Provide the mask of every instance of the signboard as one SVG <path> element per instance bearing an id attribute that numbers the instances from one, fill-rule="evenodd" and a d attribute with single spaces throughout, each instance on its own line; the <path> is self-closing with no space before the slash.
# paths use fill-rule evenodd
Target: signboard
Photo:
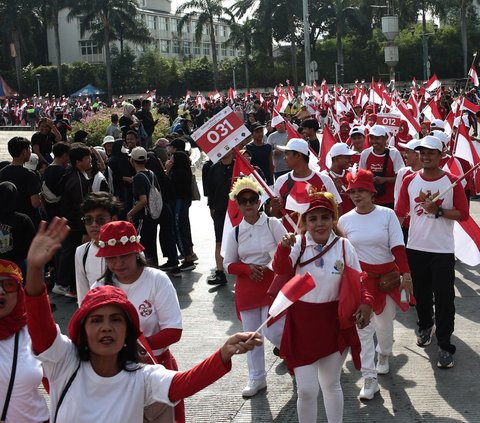
<path id="1" fill-rule="evenodd" d="M 393 114 L 389 113 L 378 113 L 377 116 L 376 124 L 378 124 L 384 126 L 392 131 L 393 131 L 397 132 L 400 126 L 401 119 L 400 115 Z"/>
<path id="2" fill-rule="evenodd" d="M 209 157 L 213 163 L 217 163 L 220 159 L 251 134 L 242 121 L 228 105 L 204 124 L 191 135 L 193 139 L 197 144 Z"/>

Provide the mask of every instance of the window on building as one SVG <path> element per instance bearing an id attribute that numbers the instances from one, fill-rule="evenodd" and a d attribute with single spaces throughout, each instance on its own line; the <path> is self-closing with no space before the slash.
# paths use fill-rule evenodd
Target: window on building
<path id="1" fill-rule="evenodd" d="M 171 41 L 169 40 L 168 40 L 163 39 L 159 40 L 159 49 L 161 53 L 165 53 L 166 54 L 170 53 L 171 49 Z"/>
<path id="2" fill-rule="evenodd" d="M 185 33 L 190 33 L 190 24 L 187 20 L 187 22 L 185 22 L 182 28 L 182 32 Z"/>
<path id="3" fill-rule="evenodd" d="M 196 55 L 201 55 L 201 47 L 200 43 L 194 42 L 193 47 L 193 54 Z"/>
<path id="4" fill-rule="evenodd" d="M 221 55 L 223 56 L 227 56 L 227 48 L 226 44 L 221 44 Z"/>
<path id="5" fill-rule="evenodd" d="M 174 18 L 172 18 L 171 21 L 171 31 L 173 32 L 177 32 L 177 26 L 178 20 Z"/>
<path id="6" fill-rule="evenodd" d="M 208 43 L 203 43 L 203 55 L 210 55 L 210 44 Z"/>
<path id="7" fill-rule="evenodd" d="M 210 31 L 209 33 L 209 27 L 206 25 L 204 25 L 202 29 L 202 34 L 205 35 L 209 35 Z"/>
<path id="8" fill-rule="evenodd" d="M 97 55 L 102 53 L 102 49 L 98 47 L 96 43 L 95 42 L 90 40 L 85 40 L 87 41 L 79 41 L 80 45 L 81 55 L 85 56 L 90 55 Z"/>
<path id="9" fill-rule="evenodd" d="M 226 37 L 226 27 L 222 25 L 221 27 L 220 25 L 220 36 L 222 37 Z"/>
<path id="10" fill-rule="evenodd" d="M 219 31 L 218 30 L 218 25 L 214 25 L 214 34 L 217 38 L 218 34 Z"/>
<path id="11" fill-rule="evenodd" d="M 164 17 L 160 17 L 160 23 L 159 21 L 160 26 L 160 30 L 163 31 L 168 31 L 169 29 L 169 18 Z"/>
<path id="12" fill-rule="evenodd" d="M 180 52 L 180 48 L 179 41 L 177 40 L 173 40 L 173 53 L 175 54 L 179 54 Z"/>
<path id="13" fill-rule="evenodd" d="M 146 22 L 147 28 L 151 29 L 156 30 L 157 26 L 156 17 L 151 15 L 147 15 L 146 18 Z"/>
<path id="14" fill-rule="evenodd" d="M 235 57 L 235 50 L 232 48 L 230 48 L 229 51 L 229 56 L 233 57 L 234 55 Z"/>
<path id="15" fill-rule="evenodd" d="M 215 46 L 217 57 L 220 53 L 220 44 L 216 44 Z"/>
<path id="16" fill-rule="evenodd" d="M 186 55 L 190 55 L 191 53 L 191 42 L 187 41 L 184 41 L 183 44 L 183 53 Z"/>

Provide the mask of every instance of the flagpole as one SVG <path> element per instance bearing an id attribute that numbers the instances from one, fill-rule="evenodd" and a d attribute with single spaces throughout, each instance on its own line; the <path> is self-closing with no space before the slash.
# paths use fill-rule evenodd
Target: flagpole
<path id="1" fill-rule="evenodd" d="M 479 162 L 469 170 L 462 176 L 458 178 L 446 189 L 442 192 L 437 195 L 431 202 L 435 202 L 437 201 L 456 186 L 456 185 L 468 176 L 472 172 L 480 167 L 480 162 Z"/>
<path id="2" fill-rule="evenodd" d="M 465 87 L 464 91 L 466 94 L 467 86 L 468 88 L 469 78 L 470 80 L 469 76 L 470 70 L 474 64 L 477 54 L 477 52 L 476 51 L 473 55 L 473 58 L 471 67 L 470 67 L 468 72 L 467 74 L 467 78 Z"/>

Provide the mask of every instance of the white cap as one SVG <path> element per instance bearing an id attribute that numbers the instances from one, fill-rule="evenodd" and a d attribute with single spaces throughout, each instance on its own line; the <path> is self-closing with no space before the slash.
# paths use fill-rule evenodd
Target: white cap
<path id="1" fill-rule="evenodd" d="M 372 126 L 369 132 L 369 135 L 378 136 L 378 137 L 387 136 L 387 131 L 385 127 L 381 125 L 376 125 Z"/>
<path id="2" fill-rule="evenodd" d="M 352 127 L 349 133 L 350 138 L 353 135 L 360 134 L 364 136 L 365 134 L 365 128 L 362 126 L 356 126 Z"/>
<path id="3" fill-rule="evenodd" d="M 114 143 L 115 139 L 113 136 L 109 135 L 105 136 L 103 140 L 102 145 L 103 146 L 108 143 Z"/>
<path id="4" fill-rule="evenodd" d="M 333 158 L 341 155 L 348 156 L 354 155 L 357 153 L 356 152 L 349 148 L 346 143 L 340 142 L 335 144 L 331 147 L 331 148 L 328 154 Z"/>
<path id="5" fill-rule="evenodd" d="M 307 141 L 304 140 L 299 138 L 291 138 L 285 146 L 278 146 L 277 148 L 282 151 L 295 151 L 308 156 L 309 154 L 309 147 Z"/>
<path id="6" fill-rule="evenodd" d="M 434 130 L 429 134 L 436 137 L 443 143 L 444 147 L 450 142 L 450 136 L 445 133 L 445 132 L 438 130 Z"/>
<path id="7" fill-rule="evenodd" d="M 445 123 L 443 120 L 439 119 L 435 119 L 431 122 L 430 127 L 432 129 L 439 129 L 444 130 L 445 128 Z"/>
<path id="8" fill-rule="evenodd" d="M 440 139 L 434 136 L 428 135 L 421 139 L 420 138 L 420 142 L 416 149 L 422 148 L 426 148 L 434 150 L 435 149 L 440 151 L 441 153 L 443 150 L 443 144 L 440 140 Z"/>
<path id="9" fill-rule="evenodd" d="M 142 147 L 136 147 L 131 151 L 130 155 L 131 159 L 136 160 L 134 161 L 145 162 L 147 159 L 147 151 Z"/>
<path id="10" fill-rule="evenodd" d="M 25 162 L 23 166 L 28 169 L 35 171 L 37 168 L 39 162 L 39 158 L 37 154 L 33 153 L 31 153 L 30 158 L 27 162 Z"/>
<path id="11" fill-rule="evenodd" d="M 398 143 L 399 146 L 405 149 L 411 150 L 415 150 L 420 144 L 421 139 L 413 139 L 406 143 Z"/>

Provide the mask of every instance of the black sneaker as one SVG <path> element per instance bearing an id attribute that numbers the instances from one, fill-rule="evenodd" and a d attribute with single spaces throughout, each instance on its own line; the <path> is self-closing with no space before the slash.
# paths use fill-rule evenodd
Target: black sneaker
<path id="1" fill-rule="evenodd" d="M 438 356 L 437 367 L 445 369 L 451 368 L 454 366 L 454 362 L 453 355 L 449 352 L 440 348 L 438 352 Z"/>
<path id="2" fill-rule="evenodd" d="M 227 283 L 227 281 L 225 273 L 222 271 L 216 271 L 215 274 L 207 278 L 207 283 L 210 285 L 222 285 Z"/>
<path id="3" fill-rule="evenodd" d="M 167 261 L 167 262 L 160 266 L 158 268 L 163 271 L 169 271 L 177 267 L 178 267 L 178 262 L 173 262 Z"/>
<path id="4" fill-rule="evenodd" d="M 168 271 L 168 274 L 173 277 L 181 277 L 182 272 L 179 266 L 177 264 L 177 266 L 173 268 Z"/>
<path id="5" fill-rule="evenodd" d="M 192 258 L 192 261 L 196 262 L 200 261 L 199 260 L 198 256 L 194 253 L 191 258 Z"/>
<path id="6" fill-rule="evenodd" d="M 190 271 L 195 269 L 196 267 L 195 263 L 192 261 L 184 261 L 179 267 L 180 270 L 183 271 Z"/>
<path id="7" fill-rule="evenodd" d="M 278 347 L 274 347 L 273 352 L 274 355 L 278 357 L 280 356 L 280 351 Z"/>
<path id="8" fill-rule="evenodd" d="M 433 326 L 427 329 L 419 330 L 419 332 L 417 338 L 417 346 L 421 347 L 425 347 L 429 345 L 430 345 L 435 330 L 435 326 Z"/>

